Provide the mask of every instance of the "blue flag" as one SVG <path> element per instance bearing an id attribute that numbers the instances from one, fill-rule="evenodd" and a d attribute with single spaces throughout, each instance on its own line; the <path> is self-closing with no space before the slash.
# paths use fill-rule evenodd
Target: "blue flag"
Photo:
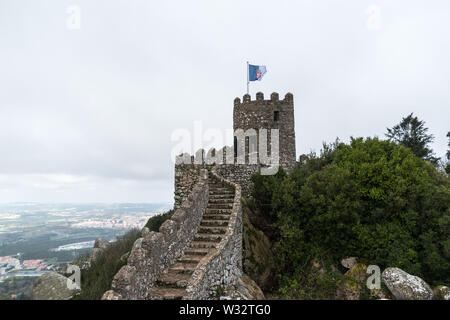
<path id="1" fill-rule="evenodd" d="M 262 78 L 266 72 L 266 66 L 249 65 L 249 71 L 248 69 L 249 75 L 249 81 L 257 81 L 255 80 L 261 81 Z"/>

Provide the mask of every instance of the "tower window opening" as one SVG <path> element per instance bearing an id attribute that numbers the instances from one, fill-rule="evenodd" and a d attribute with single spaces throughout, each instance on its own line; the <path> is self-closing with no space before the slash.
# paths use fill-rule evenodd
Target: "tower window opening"
<path id="1" fill-rule="evenodd" d="M 274 121 L 279 121 L 279 111 L 274 111 Z"/>

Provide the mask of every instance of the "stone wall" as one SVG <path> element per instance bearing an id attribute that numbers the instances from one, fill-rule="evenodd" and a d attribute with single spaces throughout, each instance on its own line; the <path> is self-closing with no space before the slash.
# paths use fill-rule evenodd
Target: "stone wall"
<path id="1" fill-rule="evenodd" d="M 209 171 L 214 167 L 216 168 L 217 174 L 228 180 L 241 186 L 241 191 L 243 196 L 248 197 L 250 196 L 251 187 L 251 183 L 250 179 L 251 175 L 259 171 L 262 166 L 258 164 L 249 165 L 233 164 L 208 165 L 204 163 L 202 164 L 177 164 L 175 167 L 175 188 L 174 197 L 175 209 L 179 207 L 180 205 L 189 195 L 193 185 L 197 183 L 200 170 L 205 169 Z"/>
<path id="2" fill-rule="evenodd" d="M 251 185 L 250 177 L 261 169 L 261 166 L 257 164 L 249 165 L 240 165 L 224 164 L 222 165 L 218 165 L 216 169 L 217 174 L 218 174 L 227 180 L 241 186 L 241 192 L 243 196 L 250 197 Z"/>
<path id="3" fill-rule="evenodd" d="M 182 256 L 185 249 L 190 243 L 196 233 L 204 212 L 207 206 L 209 195 L 208 174 L 206 170 L 199 170 L 199 176 L 196 178 L 198 182 L 193 187 L 189 195 L 183 203 L 176 210 L 171 218 L 163 223 L 158 232 L 150 232 L 137 240 L 135 242 L 128 258 L 127 265 L 123 266 L 115 276 L 112 283 L 112 290 L 107 291 L 102 298 L 105 300 L 115 300 L 119 299 L 134 300 L 145 299 L 148 291 L 159 277 L 161 271 L 175 262 L 178 258 Z"/>
<path id="4" fill-rule="evenodd" d="M 193 165 L 195 164 L 189 165 L 180 164 L 175 166 L 175 181 L 174 204 L 174 209 L 177 209 L 187 198 L 193 189 L 193 187 L 198 181 L 199 173 L 202 168 L 201 166 Z"/>
<path id="5" fill-rule="evenodd" d="M 229 226 L 218 247 L 202 259 L 187 287 L 188 299 L 205 299 L 210 297 L 219 286 L 227 286 L 242 276 L 242 213 L 241 196 L 249 197 L 251 188 L 250 175 L 267 168 L 261 154 L 257 153 L 255 162 L 248 160 L 255 155 L 255 142 L 259 145 L 259 136 L 254 140 L 255 135 L 247 137 L 252 132 L 267 128 L 268 156 L 274 155 L 271 150 L 271 128 L 279 132 L 279 143 L 278 153 L 281 166 L 288 171 L 295 165 L 296 160 L 293 95 L 289 93 L 280 101 L 277 93 L 272 93 L 270 100 L 264 100 L 263 93 L 256 93 L 256 100 L 252 101 L 250 95 L 244 95 L 242 103 L 238 97 L 234 100 L 233 125 L 236 137 L 243 129 L 242 139 L 236 139 L 236 148 L 226 147 L 219 150 L 211 149 L 205 154 L 204 150 L 200 150 L 193 156 L 184 153 L 177 158 L 175 169 L 175 214 L 162 225 L 159 232 L 149 232 L 135 242 L 127 263 L 115 276 L 110 290 L 105 293 L 102 299 L 145 299 L 148 291 L 153 285 L 163 270 L 174 263 L 183 253 L 194 237 L 208 203 L 209 192 L 207 171 L 210 171 L 212 175 L 235 191 L 234 203 Z M 261 133 L 262 143 L 265 143 L 265 135 Z"/>
<path id="6" fill-rule="evenodd" d="M 218 287 L 225 287 L 233 283 L 242 276 L 242 234 L 243 230 L 242 221 L 241 186 L 225 179 L 221 176 L 217 174 L 215 169 L 212 169 L 211 174 L 218 180 L 227 185 L 235 190 L 234 202 L 229 225 L 225 235 L 215 249 L 201 260 L 193 274 L 192 278 L 188 284 L 186 291 L 188 292 L 188 299 L 207 299 L 214 295 Z"/>

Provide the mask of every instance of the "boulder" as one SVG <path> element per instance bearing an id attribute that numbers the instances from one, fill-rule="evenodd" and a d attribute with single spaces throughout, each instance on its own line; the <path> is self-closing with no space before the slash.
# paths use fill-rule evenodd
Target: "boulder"
<path id="1" fill-rule="evenodd" d="M 148 227 L 144 227 L 141 232 L 141 236 L 144 238 L 150 233 L 150 229 Z"/>
<path id="2" fill-rule="evenodd" d="M 450 300 L 450 289 L 446 286 L 445 286 L 439 285 L 441 286 L 437 286 L 433 291 L 434 291 L 434 298 L 437 300 Z"/>
<path id="3" fill-rule="evenodd" d="M 94 248 L 106 249 L 110 244 L 107 240 L 101 238 L 97 238 L 95 241 L 94 246 Z"/>
<path id="4" fill-rule="evenodd" d="M 382 276 L 383 281 L 396 299 L 401 300 L 433 300 L 433 292 L 429 285 L 423 280 L 417 276 L 411 275 L 402 270 L 398 268 L 388 268 L 383 271 Z"/>
<path id="5" fill-rule="evenodd" d="M 123 296 L 127 296 L 131 289 L 132 285 L 135 281 L 136 277 L 136 267 L 128 265 L 124 265 L 114 277 L 112 281 L 112 286 L 111 284 L 112 289 Z"/>
<path id="6" fill-rule="evenodd" d="M 72 298 L 79 290 L 75 289 L 69 289 L 68 282 L 70 282 L 70 279 L 58 273 L 54 272 L 47 272 L 39 278 L 34 284 L 32 290 L 32 300 L 68 300 Z"/>
<path id="7" fill-rule="evenodd" d="M 226 288 L 222 294 L 220 295 L 219 300 L 261 300 L 265 299 L 264 295 L 262 291 L 259 287 L 248 275 L 245 274 L 237 280 L 233 285 Z"/>
<path id="8" fill-rule="evenodd" d="M 348 269 L 350 269 L 355 266 L 358 262 L 356 257 L 348 257 L 341 260 L 341 265 Z"/>
<path id="9" fill-rule="evenodd" d="M 108 241 L 101 238 L 97 238 L 95 241 L 92 254 L 92 261 L 95 262 L 104 250 L 109 247 L 110 243 Z"/>
<path id="10" fill-rule="evenodd" d="M 113 290 L 109 290 L 104 293 L 101 299 L 102 300 L 121 300 L 122 298 L 122 296 L 114 291 Z"/>

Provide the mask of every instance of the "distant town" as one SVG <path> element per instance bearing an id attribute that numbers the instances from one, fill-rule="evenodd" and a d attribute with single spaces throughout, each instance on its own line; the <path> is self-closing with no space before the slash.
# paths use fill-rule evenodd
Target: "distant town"
<path id="1" fill-rule="evenodd" d="M 16 203 L 0 205 L 0 299 L 28 299 L 27 293 L 31 289 L 33 282 L 44 273 L 50 271 L 61 271 L 61 267 L 80 256 L 91 252 L 95 239 L 99 237 L 109 241 L 114 241 L 128 230 L 136 228 L 141 229 L 151 216 L 167 209 L 168 205 L 162 204 L 57 204 Z"/>
<path id="2" fill-rule="evenodd" d="M 42 274 L 46 271 L 55 270 L 54 265 L 49 263 L 42 259 L 28 260 L 20 260 L 20 254 L 15 256 L 0 256 L 0 282 L 2 282 L 8 278 L 12 276 L 38 276 Z"/>

